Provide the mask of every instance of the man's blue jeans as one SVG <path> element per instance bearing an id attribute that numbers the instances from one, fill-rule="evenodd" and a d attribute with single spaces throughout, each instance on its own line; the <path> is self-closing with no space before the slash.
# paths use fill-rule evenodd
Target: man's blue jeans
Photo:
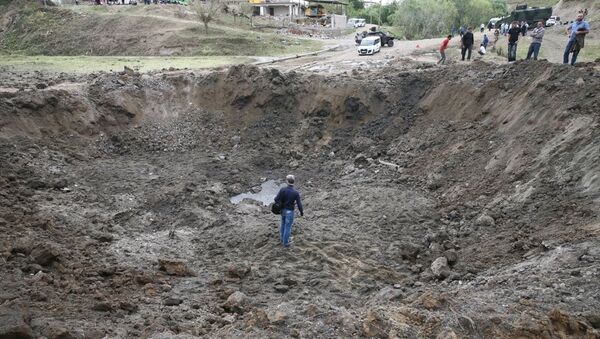
<path id="1" fill-rule="evenodd" d="M 577 41 L 575 40 L 570 40 L 567 45 L 564 52 L 563 57 L 563 64 L 568 64 L 569 62 L 569 56 L 571 49 L 575 43 Z M 579 51 L 574 51 L 571 60 L 571 65 L 574 65 L 576 61 Z"/>
<path id="2" fill-rule="evenodd" d="M 533 54 L 533 59 L 536 60 L 537 60 L 539 52 L 541 45 L 541 43 L 531 43 L 529 47 L 526 59 L 528 60 L 532 58 L 531 57 Z"/>
<path id="3" fill-rule="evenodd" d="M 516 59 L 517 42 L 514 43 L 509 42 L 508 45 L 508 61 L 515 61 Z"/>
<path id="4" fill-rule="evenodd" d="M 281 218 L 280 237 L 280 241 L 284 247 L 289 247 L 289 239 L 291 235 L 292 230 L 292 226 L 294 218 L 294 211 L 292 210 L 283 209 L 281 212 Z"/>

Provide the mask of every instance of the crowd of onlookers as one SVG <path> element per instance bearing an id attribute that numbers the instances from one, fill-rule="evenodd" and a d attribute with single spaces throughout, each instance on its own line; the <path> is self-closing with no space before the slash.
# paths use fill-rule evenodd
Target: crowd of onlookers
<path id="1" fill-rule="evenodd" d="M 529 24 L 525 21 L 520 22 L 514 21 L 510 23 L 504 21 L 497 27 L 490 23 L 487 27 L 490 32 L 494 28 L 494 40 L 492 43 L 495 47 L 500 35 L 508 36 L 507 57 L 509 62 L 516 61 L 517 46 L 519 42 L 519 38 L 529 35 L 531 39 L 526 58 L 537 60 L 541 47 L 545 31 L 545 23 L 540 21 L 536 23 L 535 28 L 529 32 Z M 563 55 L 563 63 L 574 65 L 580 50 L 584 48 L 585 44 L 585 36 L 589 33 L 590 27 L 588 22 L 584 20 L 588 13 L 587 9 L 578 11 L 576 20 L 566 23 L 566 31 L 568 38 Z M 461 26 L 458 31 L 461 41 L 461 61 L 470 60 L 474 43 L 474 36 L 471 27 L 465 27 Z M 444 39 L 440 47 L 440 59 L 437 64 L 444 64 L 446 60 L 445 51 L 454 35 L 454 28 L 451 34 Z M 486 53 L 490 40 L 485 32 L 482 37 L 478 53 L 482 55 Z M 481 23 L 480 30 L 482 34 L 485 30 L 485 25 Z"/>

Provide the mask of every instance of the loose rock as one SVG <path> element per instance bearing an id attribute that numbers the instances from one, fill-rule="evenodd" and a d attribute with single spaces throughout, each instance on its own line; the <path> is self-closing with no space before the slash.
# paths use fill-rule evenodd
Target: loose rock
<path id="1" fill-rule="evenodd" d="M 224 310 L 230 313 L 243 313 L 248 302 L 246 295 L 240 291 L 236 291 L 229 296 L 223 306 Z"/>
<path id="2" fill-rule="evenodd" d="M 431 270 L 434 276 L 440 279 L 441 279 L 445 278 L 449 276 L 450 272 L 448 265 L 448 260 L 444 257 L 438 257 L 431 265 Z"/>
<path id="3" fill-rule="evenodd" d="M 495 221 L 491 216 L 484 214 L 477 218 L 476 223 L 479 226 L 493 226 L 495 225 Z"/>
<path id="4" fill-rule="evenodd" d="M 379 312 L 374 310 L 369 310 L 363 322 L 363 334 L 367 337 L 374 337 L 385 338 L 389 337 L 389 333 L 391 328 L 389 321 Z"/>
<path id="5" fill-rule="evenodd" d="M 183 300 L 178 298 L 176 298 L 170 297 L 172 298 L 168 298 L 164 301 L 164 305 L 167 306 L 177 306 L 183 303 Z"/>
<path id="6" fill-rule="evenodd" d="M 41 244 L 34 248 L 31 253 L 31 256 L 36 263 L 43 266 L 48 266 L 58 259 L 60 252 L 58 248 L 54 245 L 50 244 Z"/>
<path id="7" fill-rule="evenodd" d="M 165 271 L 169 275 L 179 276 L 183 277 L 188 276 L 195 276 L 195 274 L 187 265 L 184 261 L 179 260 L 163 259 L 159 259 L 159 264 L 160 270 Z"/>

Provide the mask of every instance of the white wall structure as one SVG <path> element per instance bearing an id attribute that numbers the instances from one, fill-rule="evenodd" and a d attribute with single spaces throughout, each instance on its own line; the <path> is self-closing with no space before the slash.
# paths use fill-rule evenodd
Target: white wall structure
<path id="1" fill-rule="evenodd" d="M 334 28 L 346 28 L 347 22 L 347 16 L 345 15 L 341 15 L 333 14 L 335 15 L 331 15 L 331 27 Z"/>
<path id="2" fill-rule="evenodd" d="M 308 1 L 300 0 L 253 0 L 249 2 L 253 5 L 260 8 L 260 16 L 294 17 L 304 16 L 303 9 L 308 5 Z"/>

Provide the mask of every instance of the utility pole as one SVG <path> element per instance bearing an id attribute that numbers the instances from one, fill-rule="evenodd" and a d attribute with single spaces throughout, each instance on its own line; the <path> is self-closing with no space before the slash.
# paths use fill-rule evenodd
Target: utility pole
<path id="1" fill-rule="evenodd" d="M 380 0 L 379 15 L 379 25 L 381 28 L 382 22 L 382 0 Z"/>

